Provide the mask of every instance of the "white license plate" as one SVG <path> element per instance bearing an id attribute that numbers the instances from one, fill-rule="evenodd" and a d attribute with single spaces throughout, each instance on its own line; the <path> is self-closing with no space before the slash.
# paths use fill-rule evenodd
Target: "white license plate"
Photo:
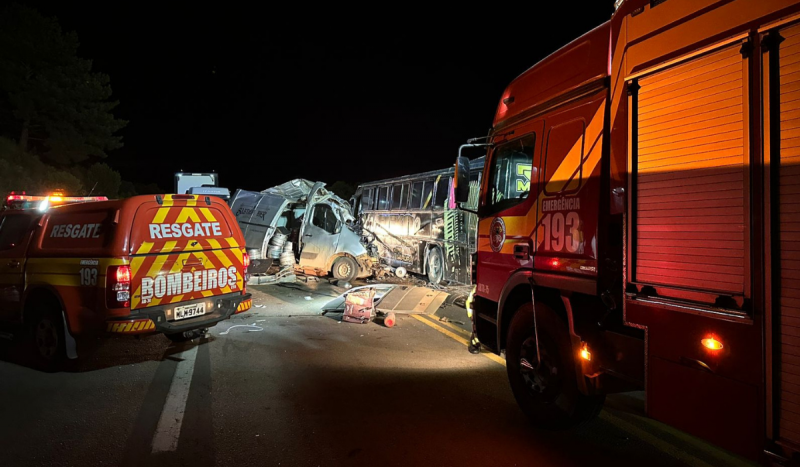
<path id="1" fill-rule="evenodd" d="M 199 304 L 194 304 L 182 306 L 179 306 L 174 309 L 174 320 L 181 320 L 199 316 L 204 315 L 206 312 L 204 303 L 197 303 Z"/>

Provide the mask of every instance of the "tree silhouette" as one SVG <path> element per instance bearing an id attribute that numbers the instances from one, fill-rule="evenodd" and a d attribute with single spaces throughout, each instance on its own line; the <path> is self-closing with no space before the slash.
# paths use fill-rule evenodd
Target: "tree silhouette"
<path id="1" fill-rule="evenodd" d="M 126 125 L 126 121 L 115 118 L 111 111 L 119 102 L 109 100 L 112 93 L 108 75 L 91 71 L 92 61 L 77 57 L 78 37 L 74 32 L 63 33 L 56 18 L 45 17 L 29 7 L 13 4 L 0 10 L 0 102 L 0 106 L 10 110 L 3 115 L 3 128 L 16 137 L 20 148 L 25 151 L 31 146 L 52 162 L 62 165 L 70 165 L 87 160 L 90 156 L 105 157 L 106 151 L 122 147 L 122 137 L 114 134 Z"/>

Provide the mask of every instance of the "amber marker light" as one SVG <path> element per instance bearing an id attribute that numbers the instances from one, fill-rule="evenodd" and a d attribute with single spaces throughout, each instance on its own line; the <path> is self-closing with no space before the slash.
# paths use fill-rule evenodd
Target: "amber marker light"
<path id="1" fill-rule="evenodd" d="M 586 343 L 583 343 L 581 349 L 580 354 L 582 359 L 587 361 L 591 361 L 592 357 L 590 352 Z"/>
<path id="2" fill-rule="evenodd" d="M 720 350 L 724 348 L 723 343 L 718 340 L 712 337 L 707 337 L 709 338 L 702 339 L 701 344 L 705 347 L 710 350 Z"/>

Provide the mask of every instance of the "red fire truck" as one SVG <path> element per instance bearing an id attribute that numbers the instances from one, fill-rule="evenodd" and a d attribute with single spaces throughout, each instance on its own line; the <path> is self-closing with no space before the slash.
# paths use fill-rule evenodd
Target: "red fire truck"
<path id="1" fill-rule="evenodd" d="M 619 3 L 612 19 L 541 61 L 512 82 L 502 96 L 493 123 L 481 191 L 477 273 L 473 325 L 482 344 L 496 353 L 505 352 L 510 385 L 520 406 L 536 425 L 565 429 L 597 415 L 607 394 L 644 388 L 648 415 L 753 459 L 788 458 L 800 451 L 800 2 L 788 0 L 629 0 Z M 458 157 L 456 199 L 466 201 L 468 160 Z"/>

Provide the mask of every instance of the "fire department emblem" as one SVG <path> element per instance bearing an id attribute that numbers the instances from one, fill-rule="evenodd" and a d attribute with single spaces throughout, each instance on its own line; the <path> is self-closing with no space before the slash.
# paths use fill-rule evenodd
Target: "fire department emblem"
<path id="1" fill-rule="evenodd" d="M 498 217 L 493 220 L 490 229 L 489 238 L 490 236 L 490 246 L 494 252 L 500 252 L 504 244 L 506 236 L 506 228 L 503 219 Z"/>

